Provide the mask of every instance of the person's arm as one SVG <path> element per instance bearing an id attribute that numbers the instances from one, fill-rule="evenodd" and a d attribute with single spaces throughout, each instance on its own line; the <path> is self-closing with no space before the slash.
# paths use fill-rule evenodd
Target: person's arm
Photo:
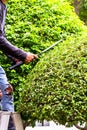
<path id="1" fill-rule="evenodd" d="M 0 37 L 0 51 L 1 49 L 4 53 L 12 56 L 23 61 L 24 61 L 27 55 L 27 53 L 20 49 L 12 45 L 5 37 L 1 36 Z"/>
<path id="2" fill-rule="evenodd" d="M 1 49 L 4 53 L 9 55 L 24 62 L 25 63 L 31 62 L 33 59 L 37 58 L 37 55 L 30 53 L 28 53 L 12 45 L 5 37 L 1 36 L 0 37 L 0 51 Z"/>
<path id="3" fill-rule="evenodd" d="M 38 57 L 34 54 L 30 53 L 28 53 L 12 45 L 4 36 L 4 31 L 5 17 L 6 11 L 5 13 L 6 9 L 6 7 L 4 10 L 3 5 L 4 3 L 5 5 L 6 0 L 2 0 L 2 3 L 0 0 L 0 50 L 4 51 L 2 52 L 4 53 L 11 56 L 12 57 L 13 57 L 24 62 L 25 63 L 26 63 L 30 62 L 34 59 Z"/>

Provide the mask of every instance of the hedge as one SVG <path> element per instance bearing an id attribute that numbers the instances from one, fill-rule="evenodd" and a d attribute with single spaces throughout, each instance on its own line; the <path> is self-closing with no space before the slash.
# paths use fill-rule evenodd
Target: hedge
<path id="1" fill-rule="evenodd" d="M 72 42 L 71 44 L 66 42 L 62 43 L 62 47 L 59 47 L 62 49 L 60 49 L 56 47 L 54 51 L 50 52 L 45 55 L 42 56 L 36 66 L 35 67 L 35 62 L 34 64 L 24 65 L 17 69 L 10 72 L 8 68 L 10 65 L 8 59 L 1 56 L 1 63 L 5 69 L 7 73 L 10 82 L 13 84 L 15 92 L 15 105 L 19 98 L 19 93 L 20 95 L 20 100 L 18 103 L 18 105 L 21 100 L 23 104 L 19 105 L 21 109 L 20 110 L 22 113 L 24 109 L 26 114 L 25 120 L 29 118 L 34 124 L 34 120 L 38 119 L 36 115 L 38 115 L 35 113 L 41 113 L 42 111 L 41 117 L 40 115 L 39 120 L 43 120 L 45 118 L 49 120 L 52 119 L 61 123 L 64 124 L 68 118 L 67 116 L 64 121 L 65 122 L 62 122 L 62 118 L 61 116 L 57 117 L 55 114 L 57 111 L 56 107 L 54 104 L 51 112 L 51 106 L 48 104 L 48 100 L 47 98 L 49 98 L 49 102 L 53 101 L 53 102 L 58 100 L 55 95 L 54 94 L 54 88 L 58 89 L 58 93 L 56 95 L 60 93 L 60 104 L 60 108 L 58 108 L 58 112 L 62 112 L 61 104 L 63 99 L 64 99 L 61 95 L 61 93 L 65 92 L 65 96 L 68 90 L 67 88 L 66 91 L 62 91 L 62 87 L 64 89 L 64 85 L 68 87 L 69 81 L 68 82 L 68 83 L 65 82 L 67 78 L 69 78 L 70 75 L 72 80 L 73 81 L 71 73 L 75 73 L 72 68 L 70 73 L 70 65 L 74 65 L 74 59 L 76 64 L 78 59 L 79 60 L 77 53 L 76 52 L 77 57 L 77 61 L 75 55 L 75 50 L 72 50 L 76 47 L 78 51 L 78 53 L 82 53 L 77 47 L 81 45 L 75 44 L 75 43 L 73 39 L 79 37 L 84 33 L 85 33 L 86 28 L 83 24 L 83 23 L 76 14 L 75 15 L 74 9 L 67 1 L 63 0 L 53 0 L 55 1 L 50 0 L 46 1 L 47 0 L 33 0 L 29 1 L 25 0 L 16 1 L 10 0 L 8 3 L 8 10 L 6 30 L 7 39 L 13 44 L 25 50 L 26 51 L 30 51 L 34 53 L 38 53 L 44 49 L 60 39 L 67 39 L 72 36 Z M 43 97 L 44 96 L 43 100 L 44 100 L 42 105 L 40 109 L 37 109 L 41 106 L 35 107 L 37 106 L 33 106 L 33 103 L 39 104 L 40 103 L 39 96 Z M 68 56 L 70 59 L 68 66 L 67 67 L 63 60 L 66 59 L 68 63 Z M 61 80 L 65 80 L 61 84 L 58 79 L 59 75 Z M 86 43 L 80 43 L 83 44 L 83 48 L 86 47 Z M 46 118 L 46 112 L 47 112 L 50 111 L 48 117 L 48 114 Z M 23 113 L 22 114 L 24 119 L 25 114 Z M 42 91 L 41 96 L 39 92 L 39 91 Z M 45 101 L 47 101 L 46 103 L 47 105 L 45 107 Z M 31 99 L 32 96 L 36 98 L 32 99 L 34 98 Z M 34 82 L 34 87 L 30 87 L 33 86 L 32 82 L 33 84 Z M 58 85 L 62 86 L 58 88 Z M 29 98 L 28 96 L 28 92 L 30 96 Z M 28 76 L 29 72 L 31 74 Z M 66 73 L 68 75 L 65 77 Z M 20 106 L 23 105 L 23 108 Z M 26 107 L 27 104 L 28 110 Z M 58 68 L 58 72 L 57 74 L 57 70 Z M 51 97 L 50 95 L 49 93 L 51 93 Z M 46 96 L 45 98 L 45 94 L 47 94 Z M 31 100 L 35 100 L 34 102 Z M 31 110 L 30 108 L 32 108 L 32 112 Z M 83 55 L 78 54 L 81 56 Z M 20 92 L 23 91 L 23 93 Z M 72 55 L 69 54 L 71 53 Z M 75 76 L 74 74 L 73 77 Z M 29 81 L 27 80 L 30 79 Z M 58 84 L 57 86 L 55 85 Z M 32 93 L 29 92 L 31 91 Z M 34 92 L 36 91 L 37 93 Z M 24 95 L 22 94 L 25 93 Z M 65 114 L 67 113 L 66 111 Z"/>

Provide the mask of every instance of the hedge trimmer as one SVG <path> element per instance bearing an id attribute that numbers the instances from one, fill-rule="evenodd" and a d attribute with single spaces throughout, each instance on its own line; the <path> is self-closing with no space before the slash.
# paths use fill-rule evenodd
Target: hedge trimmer
<path id="1" fill-rule="evenodd" d="M 47 48 L 39 53 L 38 56 L 38 58 L 40 54 L 41 55 L 51 49 L 59 43 L 63 41 L 63 39 L 60 40 L 56 42 L 52 45 Z M 25 63 L 23 61 L 19 61 L 19 62 L 15 64 L 8 68 L 11 70 L 16 68 L 22 65 L 23 64 Z"/>

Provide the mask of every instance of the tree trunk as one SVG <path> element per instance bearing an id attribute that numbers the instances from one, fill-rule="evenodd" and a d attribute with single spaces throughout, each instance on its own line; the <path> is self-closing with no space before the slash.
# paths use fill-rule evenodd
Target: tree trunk
<path id="1" fill-rule="evenodd" d="M 79 8 L 78 8 L 80 1 L 78 0 L 74 0 L 74 4 L 73 2 L 76 14 L 79 14 Z"/>
<path id="2" fill-rule="evenodd" d="M 77 124 L 74 124 L 75 127 L 80 130 L 87 130 L 87 122 L 86 122 L 84 127 L 81 126 Z"/>

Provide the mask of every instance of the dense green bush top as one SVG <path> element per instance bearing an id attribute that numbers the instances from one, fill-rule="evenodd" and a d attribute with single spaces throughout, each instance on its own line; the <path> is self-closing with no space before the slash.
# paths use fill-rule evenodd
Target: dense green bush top
<path id="1" fill-rule="evenodd" d="M 36 0 L 26 1 L 28 0 L 20 1 L 16 0 L 16 1 L 11 0 L 8 4 L 7 26 L 7 36 L 10 41 L 14 44 L 25 49 L 25 50 L 29 51 L 37 52 L 41 50 L 53 42 L 56 41 L 61 38 L 65 38 L 69 35 L 75 35 L 79 33 L 83 30 L 83 25 L 82 23 L 76 15 L 75 15 L 73 7 L 68 4 L 70 3 L 60 0 L 53 0 L 55 1 L 47 0 L 49 1 L 43 0 Z"/>
<path id="2" fill-rule="evenodd" d="M 28 77 L 25 83 L 26 84 L 21 93 L 20 98 L 20 103 L 18 104 L 19 110 L 19 111 L 23 113 L 21 114 L 28 115 L 28 121 L 33 122 L 33 124 L 35 120 L 40 120 L 40 121 L 45 119 L 49 120 L 53 120 L 58 123 L 65 125 L 68 122 L 72 124 L 76 123 L 74 122 L 86 121 L 87 117 L 86 111 L 87 109 L 87 42 L 82 39 L 78 40 L 74 40 L 72 41 L 68 41 L 64 42 L 57 47 L 56 46 L 54 50 L 52 50 L 48 53 L 43 55 L 43 57 L 37 64 Z"/>

